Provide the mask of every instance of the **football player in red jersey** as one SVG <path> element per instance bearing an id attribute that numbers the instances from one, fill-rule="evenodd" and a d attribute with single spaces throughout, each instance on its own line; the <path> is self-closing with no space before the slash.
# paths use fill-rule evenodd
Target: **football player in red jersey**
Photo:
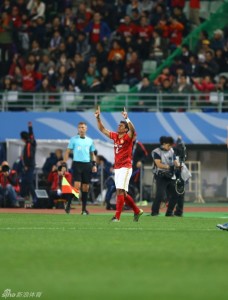
<path id="1" fill-rule="evenodd" d="M 100 118 L 100 108 L 99 106 L 95 112 L 95 116 L 97 120 L 97 124 L 100 131 L 108 137 L 113 140 L 114 144 L 114 150 L 115 160 L 114 165 L 115 181 L 117 198 L 116 203 L 116 212 L 114 216 L 111 221 L 115 222 L 119 222 L 122 210 L 125 203 L 132 208 L 134 212 L 134 216 L 133 221 L 138 221 L 140 216 L 143 214 L 143 210 L 139 209 L 134 202 L 131 196 L 128 193 L 127 195 L 129 183 L 132 172 L 132 157 L 133 139 L 135 131 L 134 126 L 128 117 L 125 107 L 122 115 L 125 121 L 120 121 L 118 127 L 117 132 L 112 132 L 105 128 Z"/>

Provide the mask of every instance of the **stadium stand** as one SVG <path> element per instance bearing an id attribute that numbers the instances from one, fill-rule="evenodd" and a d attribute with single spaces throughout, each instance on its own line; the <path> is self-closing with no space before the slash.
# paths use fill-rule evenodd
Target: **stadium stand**
<path id="1" fill-rule="evenodd" d="M 6 0 L 1 2 L 0 10 L 1 14 L 0 31 L 0 86 L 1 110 L 41 110 L 52 109 L 65 110 L 69 107 L 80 110 L 88 109 L 98 103 L 113 110 L 121 106 L 123 102 L 121 96 L 112 96 L 107 94 L 115 91 L 123 84 L 130 85 L 129 93 L 139 93 L 144 75 L 148 75 L 154 87 L 154 93 L 174 92 L 178 89 L 181 72 L 186 76 L 187 84 L 191 85 L 194 92 L 209 92 L 205 87 L 206 75 L 212 83 L 210 92 L 221 92 L 226 93 L 228 89 L 227 77 L 228 67 L 228 38 L 227 21 L 228 1 L 216 1 L 216 6 L 210 4 L 214 1 L 189 0 L 158 0 L 152 1 L 126 0 L 116 1 L 112 0 L 78 1 L 19 0 L 11 1 Z M 134 107 L 139 100 L 137 96 L 129 96 L 128 104 Z M 167 67 L 172 79 L 164 77 L 159 83 L 158 79 Z M 168 91 L 163 85 L 164 79 L 166 86 L 170 85 Z M 106 95 L 93 96 L 97 93 L 106 93 Z M 200 13 L 207 10 L 207 15 Z M 203 88 L 199 88 L 196 81 L 200 84 Z M 217 10 L 210 13 L 215 6 Z M 114 105 L 120 99 L 119 105 Z M 120 92 L 127 93 L 127 89 Z M 228 101 L 225 95 L 224 102 Z M 108 71 L 102 71 L 105 67 Z"/>

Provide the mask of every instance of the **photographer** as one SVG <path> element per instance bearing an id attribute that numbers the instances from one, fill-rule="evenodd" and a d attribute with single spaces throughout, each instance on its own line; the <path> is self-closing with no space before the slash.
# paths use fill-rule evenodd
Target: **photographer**
<path id="1" fill-rule="evenodd" d="M 176 204 L 176 200 L 177 194 L 175 188 L 175 181 L 176 177 L 174 173 L 174 168 L 179 167 L 179 163 L 176 158 L 174 151 L 172 147 L 174 143 L 173 137 L 160 136 L 160 146 L 152 151 L 152 155 L 154 162 L 154 171 L 156 183 L 156 195 L 152 205 L 152 209 L 151 216 L 155 216 L 159 215 L 159 211 L 161 202 L 164 202 L 168 194 L 169 198 L 169 201 L 166 213 L 166 216 L 173 216 L 173 210 Z"/>
<path id="2" fill-rule="evenodd" d="M 9 166 L 7 161 L 4 161 L 0 167 L 0 198 L 1 202 L 3 201 L 2 205 L 5 207 L 19 207 L 17 199 L 17 193 L 19 193 L 20 189 L 18 181 L 18 177 L 16 171 L 14 170 L 10 170 Z"/>
<path id="3" fill-rule="evenodd" d="M 176 156 L 177 161 L 180 163 L 180 167 L 182 167 L 176 170 L 176 183 L 177 199 L 177 203 L 175 208 L 174 215 L 177 216 L 181 217 L 183 214 L 184 203 L 185 189 L 185 182 L 182 178 L 182 176 L 185 178 L 189 177 L 190 179 L 191 175 L 186 166 L 184 163 L 187 157 L 187 153 L 186 148 L 181 136 L 178 136 L 176 143 L 173 149 Z"/>
<path id="4" fill-rule="evenodd" d="M 55 200 L 61 199 L 65 199 L 66 200 L 68 205 L 67 205 L 65 209 L 68 214 L 70 211 L 70 206 L 71 202 L 72 194 L 62 194 L 61 190 L 62 186 L 62 181 L 63 175 L 69 183 L 72 184 L 72 176 L 67 170 L 67 165 L 64 163 L 59 162 L 58 164 L 52 167 L 52 171 L 49 173 L 48 178 L 48 182 L 50 185 L 50 190 L 48 191 L 49 197 L 48 209 L 49 208 L 53 208 L 55 205 L 56 207 Z"/>

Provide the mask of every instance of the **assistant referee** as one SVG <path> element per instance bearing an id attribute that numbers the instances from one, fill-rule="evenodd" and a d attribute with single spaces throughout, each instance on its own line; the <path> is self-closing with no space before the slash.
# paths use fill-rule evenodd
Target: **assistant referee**
<path id="1" fill-rule="evenodd" d="M 69 143 L 64 155 L 64 160 L 66 163 L 69 158 L 70 153 L 73 152 L 73 162 L 72 166 L 73 178 L 74 187 L 81 190 L 82 211 L 81 214 L 84 215 L 90 214 L 86 208 L 90 182 L 91 178 L 91 172 L 97 172 L 96 162 L 95 153 L 94 155 L 95 148 L 94 143 L 92 139 L 86 136 L 87 128 L 87 124 L 84 122 L 79 122 L 77 127 L 78 131 L 78 134 L 70 139 Z"/>

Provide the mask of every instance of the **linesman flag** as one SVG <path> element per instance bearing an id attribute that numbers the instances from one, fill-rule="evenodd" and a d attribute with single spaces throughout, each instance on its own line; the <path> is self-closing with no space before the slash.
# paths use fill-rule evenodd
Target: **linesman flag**
<path id="1" fill-rule="evenodd" d="M 62 194 L 74 194 L 76 198 L 79 198 L 79 190 L 71 186 L 70 184 L 64 176 L 62 178 Z"/>

